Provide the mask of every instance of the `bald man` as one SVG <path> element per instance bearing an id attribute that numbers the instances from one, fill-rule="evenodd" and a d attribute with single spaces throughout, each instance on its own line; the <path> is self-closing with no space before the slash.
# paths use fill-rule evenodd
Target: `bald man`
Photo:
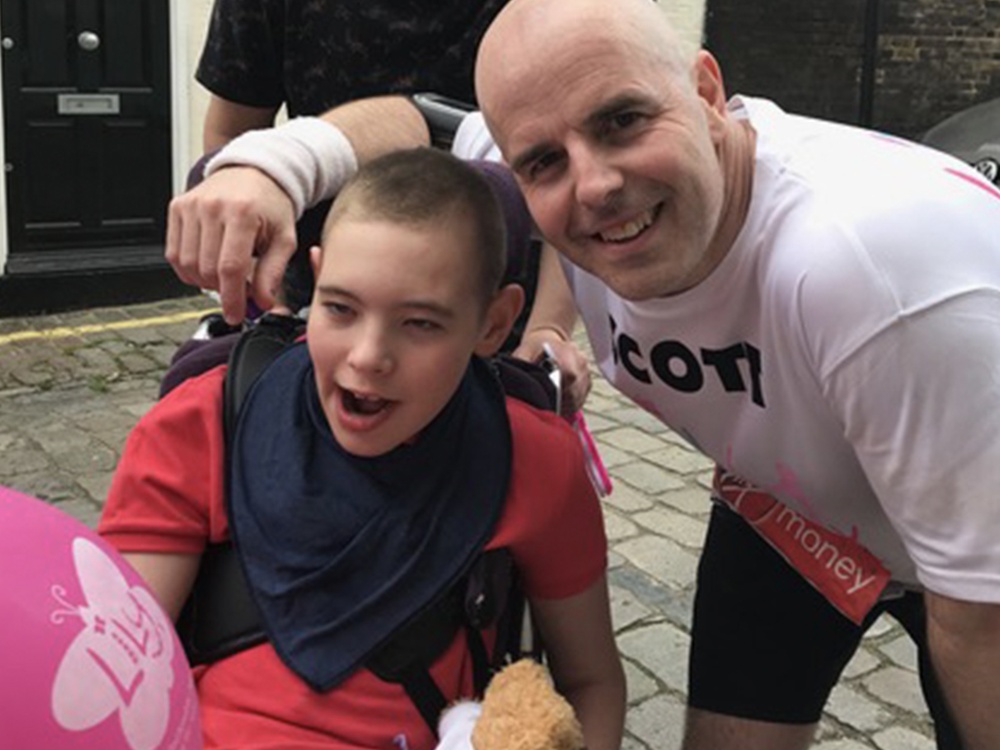
<path id="1" fill-rule="evenodd" d="M 659 8 L 646 0 L 514 0 L 500 13 L 481 43 L 476 72 L 477 96 L 489 129 L 515 173 L 542 234 L 559 249 L 600 369 L 611 383 L 717 462 L 712 517 L 699 569 L 693 625 L 685 750 L 797 750 L 811 745 L 824 703 L 867 628 L 884 611 L 899 619 L 918 645 L 922 683 L 941 748 L 996 750 L 1000 741 L 1000 428 L 1000 194 L 961 162 L 895 138 L 787 114 L 768 101 L 726 95 L 719 66 L 705 50 L 687 56 Z"/>

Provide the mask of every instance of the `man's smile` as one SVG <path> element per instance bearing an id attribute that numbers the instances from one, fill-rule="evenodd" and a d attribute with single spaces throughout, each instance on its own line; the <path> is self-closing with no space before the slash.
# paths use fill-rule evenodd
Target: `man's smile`
<path id="1" fill-rule="evenodd" d="M 647 228 L 651 226 L 659 214 L 662 204 L 658 204 L 621 223 L 604 229 L 595 233 L 594 237 L 603 242 L 618 243 L 624 243 L 634 239 L 644 232 Z"/>

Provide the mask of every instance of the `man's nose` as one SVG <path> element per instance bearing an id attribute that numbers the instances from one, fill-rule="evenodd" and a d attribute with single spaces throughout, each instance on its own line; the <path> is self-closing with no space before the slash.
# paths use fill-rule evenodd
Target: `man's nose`
<path id="1" fill-rule="evenodd" d="M 386 374 L 392 370 L 394 361 L 388 334 L 374 326 L 369 326 L 362 330 L 354 341 L 348 356 L 348 363 L 353 369 L 370 374 Z"/>
<path id="2" fill-rule="evenodd" d="M 574 180 L 575 196 L 578 203 L 589 208 L 605 208 L 620 191 L 624 182 L 623 174 L 600 149 L 587 144 L 581 144 L 570 153 L 570 158 Z"/>

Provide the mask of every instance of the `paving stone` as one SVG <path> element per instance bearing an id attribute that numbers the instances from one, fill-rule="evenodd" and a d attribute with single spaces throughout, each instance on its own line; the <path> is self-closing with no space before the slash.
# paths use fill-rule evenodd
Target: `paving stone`
<path id="1" fill-rule="evenodd" d="M 696 484 L 703 488 L 708 492 L 711 492 L 713 485 L 714 470 L 708 471 L 698 475 L 695 479 Z"/>
<path id="2" fill-rule="evenodd" d="M 680 512 L 707 520 L 710 514 L 712 506 L 709 493 L 703 488 L 699 486 L 687 485 L 681 489 L 664 492 L 656 496 L 656 501 Z"/>
<path id="3" fill-rule="evenodd" d="M 646 453 L 645 458 L 666 466 L 670 466 L 672 470 L 685 475 L 708 471 L 713 469 L 714 463 L 702 454 L 684 447 L 672 445 Z"/>
<path id="4" fill-rule="evenodd" d="M 872 740 L 875 746 L 880 750 L 935 750 L 934 740 L 913 730 L 903 727 L 892 727 L 874 734 Z"/>
<path id="5" fill-rule="evenodd" d="M 33 330 L 33 318 L 29 317 L 22 317 L 20 318 L 4 318 L 0 319 L 0 336 L 5 336 L 10 334 Z"/>
<path id="6" fill-rule="evenodd" d="M 918 668 L 918 652 L 916 646 L 912 640 L 908 635 L 902 635 L 884 644 L 878 646 L 878 650 L 889 658 L 897 665 L 905 669 L 916 672 Z"/>
<path id="7" fill-rule="evenodd" d="M 187 321 L 179 322 L 163 326 L 159 326 L 157 330 L 161 337 L 172 342 L 175 348 L 182 343 L 190 339 L 199 326 L 199 319 L 195 319 Z"/>
<path id="8" fill-rule="evenodd" d="M 101 511 L 95 504 L 86 500 L 75 499 L 62 502 L 53 503 L 53 506 L 69 515 L 82 523 L 91 529 L 96 529 L 100 516 Z"/>
<path id="9" fill-rule="evenodd" d="M 657 418 L 645 411 L 633 406 L 626 406 L 628 407 L 618 408 L 615 412 L 615 417 L 622 423 L 629 424 L 644 430 L 652 434 L 664 434 L 669 430 Z"/>
<path id="10" fill-rule="evenodd" d="M 635 457 L 625 451 L 621 450 L 605 441 L 601 437 L 597 437 L 595 441 L 603 464 L 613 474 L 612 470 L 619 466 L 623 465 L 635 460 Z"/>
<path id="11" fill-rule="evenodd" d="M 865 639 L 877 639 L 887 634 L 899 626 L 896 622 L 890 615 L 882 614 L 865 634 Z"/>
<path id="12" fill-rule="evenodd" d="M 621 450 L 640 455 L 646 453 L 664 449 L 664 442 L 657 437 L 630 426 L 616 428 L 601 435 L 601 441 Z"/>
<path id="13" fill-rule="evenodd" d="M 618 405 L 614 399 L 607 397 L 595 392 L 591 392 L 586 401 L 585 416 L 587 412 L 593 412 L 601 414 L 604 418 L 616 423 L 620 423 L 617 413 Z"/>
<path id="14" fill-rule="evenodd" d="M 585 410 L 585 416 L 586 424 L 589 431 L 595 436 L 599 435 L 608 430 L 617 428 L 618 424 L 601 415 Z"/>
<path id="15" fill-rule="evenodd" d="M 629 660 L 623 658 L 623 667 L 626 679 L 627 701 L 631 706 L 653 697 L 659 690 L 656 681 Z"/>
<path id="16" fill-rule="evenodd" d="M 689 586 L 682 588 L 673 587 L 658 580 L 626 561 L 623 565 L 609 570 L 608 577 L 610 584 L 628 590 L 644 605 L 653 611 L 653 615 L 643 621 L 642 625 L 667 622 L 687 632 L 690 627 L 694 596 L 694 586 Z"/>
<path id="17" fill-rule="evenodd" d="M 103 507 L 106 501 L 108 493 L 114 473 L 112 470 L 107 472 L 96 472 L 83 476 L 77 477 L 76 481 L 87 494 L 90 500 L 98 506 Z"/>
<path id="18" fill-rule="evenodd" d="M 684 481 L 668 470 L 655 464 L 643 460 L 639 460 L 614 468 L 613 477 L 622 480 L 638 490 L 650 494 L 656 494 L 684 487 Z"/>
<path id="19" fill-rule="evenodd" d="M 825 708 L 826 712 L 842 723 L 862 732 L 871 732 L 886 726 L 891 719 L 891 715 L 875 701 L 850 686 L 839 684 L 833 690 Z"/>
<path id="20" fill-rule="evenodd" d="M 609 400 L 613 400 L 619 396 L 619 393 L 605 378 L 595 371 L 596 375 L 592 373 L 592 389 L 590 395 L 603 397 Z"/>
<path id="21" fill-rule="evenodd" d="M 614 545 L 614 549 L 639 569 L 656 579 L 677 589 L 683 589 L 694 581 L 699 556 L 688 551 L 671 540 L 651 534 L 646 534 Z"/>
<path id="22" fill-rule="evenodd" d="M 123 328 L 117 330 L 117 334 L 123 339 L 139 346 L 162 343 L 163 337 L 158 327 L 151 328 L 141 327 Z"/>
<path id="23" fill-rule="evenodd" d="M 658 695 L 640 704 L 629 711 L 626 718 L 626 729 L 646 746 L 652 750 L 674 750 L 680 747 L 683 737 L 684 705 L 679 699 L 668 695 Z"/>
<path id="24" fill-rule="evenodd" d="M 639 529 L 635 523 L 624 518 L 616 512 L 606 509 L 604 512 L 604 522 L 606 534 L 609 541 L 616 541 L 631 537 L 639 533 Z"/>
<path id="25" fill-rule="evenodd" d="M 126 352 L 120 355 L 119 360 L 123 368 L 131 373 L 138 374 L 148 373 L 160 370 L 160 365 L 154 360 L 144 354 L 133 352 Z"/>
<path id="26" fill-rule="evenodd" d="M 842 674 L 842 679 L 850 679 L 855 678 L 872 671 L 880 666 L 881 662 L 879 659 L 864 647 L 859 647 L 845 668 Z"/>
<path id="27" fill-rule="evenodd" d="M 118 453 L 92 438 L 87 445 L 56 451 L 50 451 L 50 455 L 55 465 L 60 469 L 72 475 L 84 475 L 96 472 L 105 472 L 114 470 L 118 460 Z"/>
<path id="28" fill-rule="evenodd" d="M 86 347 L 78 349 L 73 352 L 73 356 L 78 360 L 80 374 L 97 373 L 105 373 L 109 374 L 117 372 L 119 367 L 116 358 L 104 350 L 97 347 Z"/>
<path id="29" fill-rule="evenodd" d="M 609 589 L 612 613 L 612 621 L 616 632 L 620 632 L 640 621 L 651 616 L 653 611 L 639 600 L 631 591 L 620 586 L 610 585 Z"/>
<path id="30" fill-rule="evenodd" d="M 671 690 L 681 694 L 686 693 L 687 685 L 688 652 L 690 641 L 688 634 L 668 623 L 659 623 L 629 630 L 618 637 L 618 645 L 622 654 L 638 662 L 658 680 Z"/>
<path id="31" fill-rule="evenodd" d="M 626 733 L 623 737 L 620 750 L 651 750 L 648 746 L 632 736 Z"/>
<path id="32" fill-rule="evenodd" d="M 144 353 L 151 357 L 164 371 L 170 364 L 172 359 L 178 348 L 176 344 L 171 343 L 161 343 L 144 348 Z"/>
<path id="33" fill-rule="evenodd" d="M 82 500 L 80 490 L 70 478 L 53 469 L 49 468 L 47 470 L 11 475 L 5 473 L 0 483 L 33 497 L 53 503 Z"/>
<path id="34" fill-rule="evenodd" d="M 894 666 L 888 666 L 862 679 L 862 684 L 873 695 L 891 705 L 896 706 L 917 715 L 923 716 L 927 715 L 926 703 L 920 690 L 918 679 L 913 672 Z"/>
<path id="35" fill-rule="evenodd" d="M 659 435 L 666 442 L 681 448 L 691 451 L 699 452 L 698 450 L 691 442 L 681 435 L 668 428 Z"/>
<path id="36" fill-rule="evenodd" d="M 670 538 L 685 546 L 695 548 L 700 550 L 703 544 L 707 525 L 704 521 L 694 519 L 686 515 L 662 508 L 658 508 L 653 510 L 634 514 L 633 518 L 636 523 L 649 530 Z"/>
<path id="37" fill-rule="evenodd" d="M 6 474 L 19 475 L 44 470 L 52 465 L 47 455 L 33 446 L 26 446 L 23 440 L 17 440 L 5 451 L 3 456 L 4 470 Z"/>
<path id="38" fill-rule="evenodd" d="M 52 423 L 43 423 L 35 428 L 31 434 L 32 439 L 44 452 L 61 452 L 87 445 L 91 440 L 91 435 L 84 430 L 65 424 L 64 418 L 56 414 Z"/>
<path id="39" fill-rule="evenodd" d="M 105 408 L 74 416 L 70 418 L 74 426 L 106 444 L 120 447 L 137 421 L 134 416 L 125 411 L 112 407 L 110 404 Z"/>
<path id="40" fill-rule="evenodd" d="M 815 746 L 815 750 L 869 750 L 870 746 L 851 739 L 837 739 L 829 742 L 823 742 Z"/>
<path id="41" fill-rule="evenodd" d="M 53 376 L 50 368 L 49 369 L 48 364 L 16 368 L 11 373 L 12 377 L 21 384 L 27 386 L 41 386 L 50 382 Z"/>
<path id="42" fill-rule="evenodd" d="M 646 494 L 639 491 L 624 482 L 614 482 L 613 492 L 607 497 L 603 499 L 604 503 L 614 507 L 625 514 L 654 507 L 653 501 Z"/>

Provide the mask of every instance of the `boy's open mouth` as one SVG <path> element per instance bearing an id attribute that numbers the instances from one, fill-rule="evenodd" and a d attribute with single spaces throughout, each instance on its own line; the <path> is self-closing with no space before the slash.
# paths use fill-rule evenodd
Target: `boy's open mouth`
<path id="1" fill-rule="evenodd" d="M 342 390 L 343 398 L 343 404 L 345 412 L 349 414 L 368 416 L 374 415 L 379 413 L 389 406 L 392 402 L 386 399 L 373 396 L 369 396 L 360 394 L 345 389 Z"/>

